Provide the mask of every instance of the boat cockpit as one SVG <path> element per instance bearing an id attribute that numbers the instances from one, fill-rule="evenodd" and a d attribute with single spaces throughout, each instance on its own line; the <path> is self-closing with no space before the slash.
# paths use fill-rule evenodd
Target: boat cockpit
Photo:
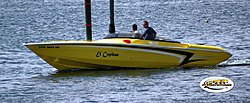
<path id="1" fill-rule="evenodd" d="M 143 39 L 139 37 L 142 35 L 139 33 L 114 33 L 110 34 L 106 35 L 107 36 L 102 39 L 118 38 L 123 38 L 138 39 Z M 159 37 L 157 37 L 153 40 L 156 41 L 170 42 L 175 43 L 181 43 L 177 41 L 172 41 L 172 40 Z"/>

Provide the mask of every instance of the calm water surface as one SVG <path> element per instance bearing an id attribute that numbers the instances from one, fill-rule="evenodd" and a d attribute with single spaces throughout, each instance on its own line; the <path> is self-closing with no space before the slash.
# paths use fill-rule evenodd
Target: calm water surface
<path id="1" fill-rule="evenodd" d="M 180 68 L 148 69 L 128 70 L 110 70 L 58 71 L 49 65 L 36 55 L 21 44 L 28 42 L 41 42 L 47 40 L 81 40 L 85 39 L 85 24 L 83 0 L 1 0 L 0 3 L 0 96 L 0 102 L 101 102 L 250 102 L 250 65 L 240 66 L 227 66 Z M 131 25 L 135 23 L 138 24 L 139 31 L 143 32 L 142 22 L 145 20 L 149 21 L 149 25 L 158 32 L 158 36 L 170 39 L 184 43 L 198 43 L 222 47 L 234 55 L 228 60 L 218 65 L 250 64 L 250 1 L 244 0 L 213 0 L 215 1 L 206 0 L 115 0 L 115 23 L 117 32 L 132 32 Z M 92 0 L 92 21 L 93 39 L 96 40 L 103 38 L 108 33 L 109 17 L 109 0 Z M 201 89 L 199 85 L 200 81 L 210 76 L 219 76 L 226 77 L 234 81 L 235 87 L 228 92 L 222 93 L 210 93 Z M 209 20 L 208 24 L 204 20 Z"/>

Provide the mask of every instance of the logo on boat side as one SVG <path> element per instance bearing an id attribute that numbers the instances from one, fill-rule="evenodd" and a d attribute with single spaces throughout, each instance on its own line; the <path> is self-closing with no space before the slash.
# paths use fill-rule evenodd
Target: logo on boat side
<path id="1" fill-rule="evenodd" d="M 233 89 L 234 85 L 234 82 L 231 80 L 227 78 L 223 77 L 208 77 L 210 78 L 206 78 L 200 82 L 200 87 L 204 90 L 208 92 L 218 93 L 225 92 L 229 91 L 229 90 Z"/>
<path id="2" fill-rule="evenodd" d="M 96 55 L 96 57 L 106 57 L 104 58 L 114 56 L 119 56 L 119 54 L 117 53 L 110 52 L 106 52 L 106 51 L 102 53 L 103 52 L 98 51 Z"/>

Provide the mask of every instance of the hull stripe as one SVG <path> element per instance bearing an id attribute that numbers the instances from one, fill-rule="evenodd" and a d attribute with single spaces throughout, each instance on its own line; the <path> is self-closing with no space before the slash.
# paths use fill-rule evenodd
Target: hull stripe
<path id="1" fill-rule="evenodd" d="M 184 55 L 186 56 L 183 61 L 183 58 L 179 59 L 182 61 L 180 65 L 178 66 L 186 65 L 184 64 L 190 63 L 189 59 L 195 54 L 193 53 L 179 50 L 175 50 L 164 48 L 151 47 L 141 46 L 127 45 L 105 45 L 103 44 L 99 45 L 95 45 L 91 44 L 91 46 L 99 46 L 97 47 L 101 46 L 105 46 L 118 47 L 125 47 L 132 48 L 141 49 L 152 50 L 157 51 L 161 51 L 174 54 Z"/>
<path id="2" fill-rule="evenodd" d="M 125 48 L 123 47 L 129 48 L 133 48 L 133 50 L 143 49 L 147 51 L 156 51 L 167 52 L 165 53 L 160 53 L 162 54 L 175 56 L 180 58 L 180 61 L 178 63 L 182 62 L 181 63 L 179 66 L 181 66 L 187 64 L 191 62 L 200 61 L 205 61 L 204 59 L 196 60 L 190 60 L 194 54 L 195 53 L 184 51 L 182 50 L 193 50 L 206 51 L 217 52 L 221 52 L 228 53 L 230 56 L 231 54 L 225 51 L 213 50 L 197 49 L 176 47 L 172 47 L 156 46 L 143 45 L 135 44 L 124 44 L 106 43 L 102 44 L 98 43 L 35 43 L 33 44 L 23 44 L 27 46 L 32 45 L 67 45 L 76 46 L 74 45 L 83 46 L 99 47 L 102 46 L 104 48 Z M 178 56 L 180 55 L 185 55 L 183 56 Z M 156 52 L 159 53 L 161 52 Z M 177 49 L 179 50 L 176 50 Z"/>
<path id="3" fill-rule="evenodd" d="M 182 62 L 184 57 L 184 56 L 177 55 L 169 53 L 156 51 L 148 50 L 137 49 L 125 48 L 115 47 L 111 47 L 97 46 L 76 46 L 79 47 L 87 47 L 100 48 L 107 48 L 118 49 L 131 50 L 138 51 L 149 52 L 161 54 L 173 56 L 180 58 L 179 62 L 178 63 Z"/>

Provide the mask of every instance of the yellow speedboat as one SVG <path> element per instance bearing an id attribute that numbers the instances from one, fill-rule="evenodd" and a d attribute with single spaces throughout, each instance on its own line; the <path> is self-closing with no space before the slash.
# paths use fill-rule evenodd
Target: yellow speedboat
<path id="1" fill-rule="evenodd" d="M 40 43 L 25 43 L 24 45 L 31 50 L 48 63 L 59 70 L 72 69 L 99 69 L 120 68 L 118 67 L 127 68 L 155 68 L 178 67 L 182 67 L 205 66 L 213 66 L 221 62 L 226 60 L 232 56 L 229 52 L 221 48 L 212 46 L 192 44 L 184 44 L 179 42 L 163 40 L 163 39 L 150 40 L 146 40 L 140 39 L 132 33 L 125 33 L 121 34 L 110 34 L 103 39 L 96 41 L 47 41 Z"/>

